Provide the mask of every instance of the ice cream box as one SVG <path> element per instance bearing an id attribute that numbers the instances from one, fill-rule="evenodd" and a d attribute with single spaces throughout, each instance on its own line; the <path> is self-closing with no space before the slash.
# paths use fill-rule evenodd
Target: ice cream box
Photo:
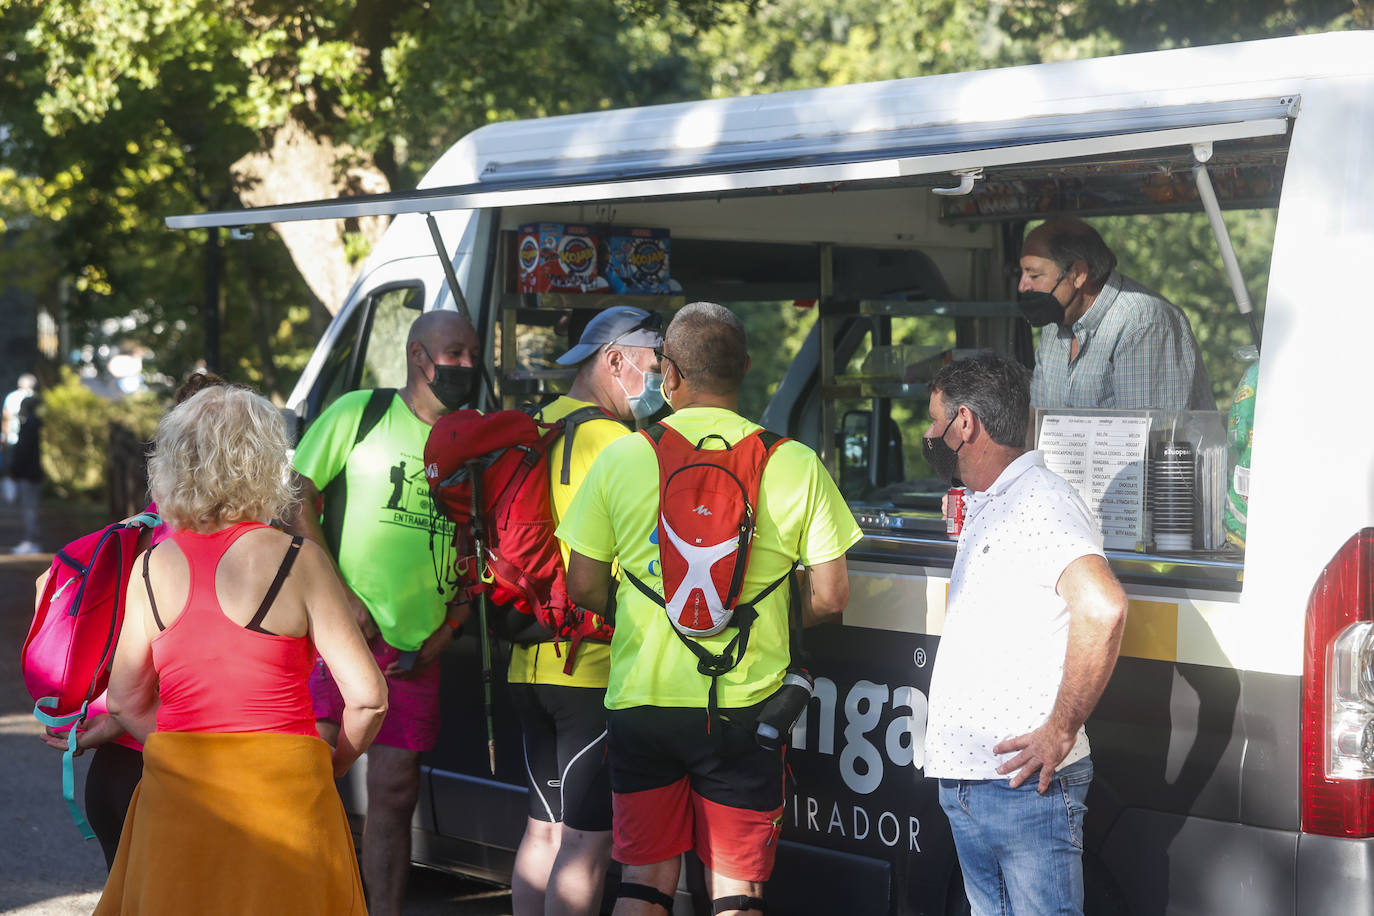
<path id="1" fill-rule="evenodd" d="M 670 260 L 671 246 L 669 230 L 660 228 L 639 228 L 612 226 L 606 230 L 603 266 L 606 279 L 612 291 L 618 293 L 663 295 L 681 292 L 681 285 L 670 279 Z"/>
<path id="2" fill-rule="evenodd" d="M 518 231 L 517 256 L 518 292 L 542 292 L 563 291 L 584 292 L 607 289 L 607 282 L 598 269 L 598 248 L 600 244 L 600 233 L 593 227 L 585 224 L 535 223 L 521 226 Z"/>

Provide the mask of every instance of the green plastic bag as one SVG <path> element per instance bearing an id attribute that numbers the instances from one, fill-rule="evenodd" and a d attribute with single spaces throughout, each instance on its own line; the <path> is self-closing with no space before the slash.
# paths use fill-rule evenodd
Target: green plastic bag
<path id="1" fill-rule="evenodd" d="M 1244 549 L 1246 534 L 1251 456 L 1258 362 L 1254 361 L 1248 367 L 1237 387 L 1228 417 L 1228 440 L 1233 466 L 1223 523 L 1227 542 Z"/>

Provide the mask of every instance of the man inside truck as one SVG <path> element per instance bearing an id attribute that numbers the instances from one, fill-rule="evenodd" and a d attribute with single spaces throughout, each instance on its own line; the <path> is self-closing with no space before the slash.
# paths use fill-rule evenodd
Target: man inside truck
<path id="1" fill-rule="evenodd" d="M 1081 220 L 1062 217 L 1048 220 L 1028 234 L 1021 251 L 1018 303 L 1031 326 L 1042 328 L 1031 386 L 1031 406 L 1042 409 L 1084 408 L 1216 410 L 1209 379 L 1188 318 L 1177 306 L 1116 270 L 1117 258 L 1097 231 Z"/>
<path id="2" fill-rule="evenodd" d="M 932 382 L 924 454 L 942 479 L 961 478 L 970 492 L 946 602 L 945 621 L 929 689 L 925 776 L 939 779 L 939 802 L 949 819 L 972 913 L 1082 913 L 1082 820 L 1093 771 L 1085 725 L 1116 664 L 1128 600 L 1103 555 L 1100 531 L 1073 486 L 1045 467 L 1041 452 L 1023 449 L 1029 415 L 1029 373 L 1018 362 L 1000 356 L 956 361 L 942 368 Z"/>
<path id="3" fill-rule="evenodd" d="M 842 611 L 849 595 L 844 553 L 862 536 L 838 489 L 812 450 L 796 441 L 781 441 L 764 465 L 758 487 L 756 521 L 741 597 L 758 596 L 770 582 L 784 585 L 750 601 L 757 614 L 740 664 L 718 679 L 712 700 L 713 678 L 699 672 L 697 658 L 680 640 L 664 609 L 630 581 L 632 576 L 662 596 L 664 579 L 659 545 L 660 471 L 655 447 L 647 435 L 631 435 L 613 442 L 601 453 L 557 531 L 572 549 L 567 591 L 579 605 L 599 611 L 608 600 L 613 560 L 621 564 L 607 695 L 614 819 L 614 858 L 623 864 L 617 916 L 671 913 L 682 853 L 694 849 L 705 865 L 714 913 L 762 912 L 762 889 L 772 870 L 784 804 L 783 749 L 755 742 L 758 708 L 781 689 L 790 660 L 788 579 L 799 561 L 806 569 L 800 580 L 802 620 L 813 622 Z M 662 354 L 664 396 L 676 411 L 662 423 L 702 450 L 734 447 L 761 428 L 738 414 L 739 390 L 749 364 L 744 329 L 738 317 L 718 304 L 699 302 L 680 310 L 666 331 Z M 699 640 L 711 652 L 721 652 L 736 629 Z"/>
<path id="4" fill-rule="evenodd" d="M 391 473 L 403 463 L 422 476 L 424 448 L 432 425 L 443 415 L 466 404 L 472 393 L 480 351 L 477 334 L 466 318 L 454 311 L 431 311 L 412 322 L 406 345 L 406 385 L 400 389 L 360 390 L 343 395 L 310 425 L 294 456 L 299 498 L 285 528 L 324 545 L 336 562 L 360 626 L 388 683 L 389 712 L 367 756 L 367 811 L 360 859 L 371 914 L 400 916 L 410 864 L 410 823 L 420 783 L 419 754 L 434 747 L 439 725 L 439 656 L 469 613 L 467 604 L 446 605 L 444 594 L 436 592 L 429 544 L 430 516 L 425 502 L 413 496 L 423 484 L 406 474 L 398 502 Z M 338 739 L 342 703 L 337 686 L 321 661 L 312 674 L 310 685 L 319 734 L 332 744 Z M 323 492 L 323 515 L 315 514 Z"/>
<path id="5" fill-rule="evenodd" d="M 513 909 L 517 916 L 550 912 L 597 913 L 611 852 L 611 792 L 607 762 L 605 697 L 610 665 L 610 646 L 604 642 L 582 640 L 565 674 L 569 643 L 565 639 L 560 650 L 550 642 L 512 645 L 508 676 L 510 695 L 521 722 L 529 798 L 526 829 L 516 855 L 512 884 Z M 632 432 L 626 424 L 655 415 L 664 406 L 657 355 L 662 345 L 661 317 L 634 307 L 614 306 L 596 314 L 558 364 L 578 368 L 569 392 L 543 407 L 535 417 L 544 422 L 565 421 L 564 433 L 549 448 L 550 499 L 554 522 L 561 520 L 597 457 L 606 446 Z M 559 542 L 565 568 L 570 557 L 567 543 Z"/>

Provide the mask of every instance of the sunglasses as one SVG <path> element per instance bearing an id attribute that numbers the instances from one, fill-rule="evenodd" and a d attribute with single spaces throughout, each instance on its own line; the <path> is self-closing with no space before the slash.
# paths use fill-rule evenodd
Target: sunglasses
<path id="1" fill-rule="evenodd" d="M 678 364 L 671 357 L 667 356 L 662 347 L 653 349 L 654 355 L 661 363 L 664 361 L 671 363 L 678 374 L 684 381 L 687 377 Z"/>
<path id="2" fill-rule="evenodd" d="M 663 318 L 658 312 L 650 312 L 640 322 L 616 336 L 604 346 L 609 347 L 614 345 L 627 336 L 642 330 L 650 331 L 661 336 L 663 325 Z"/>

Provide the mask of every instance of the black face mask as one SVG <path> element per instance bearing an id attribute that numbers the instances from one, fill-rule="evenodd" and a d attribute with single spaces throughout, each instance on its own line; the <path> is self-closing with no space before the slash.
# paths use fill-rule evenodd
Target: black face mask
<path id="1" fill-rule="evenodd" d="M 1018 293 L 1017 304 L 1023 315 L 1032 327 L 1042 327 L 1052 323 L 1063 324 L 1066 313 L 1066 306 L 1062 305 L 1053 295 L 1066 275 L 1066 271 L 1062 271 L 1051 292 L 1044 292 L 1032 290 Z"/>
<path id="2" fill-rule="evenodd" d="M 447 410 L 457 410 L 469 401 L 475 388 L 478 376 L 478 369 L 474 367 L 436 364 L 427 349 L 422 346 L 426 355 L 431 361 L 434 376 L 428 383 L 430 390 Z"/>
<path id="3" fill-rule="evenodd" d="M 922 454 L 939 478 L 949 483 L 955 483 L 957 472 L 957 455 L 963 444 L 957 449 L 950 448 L 944 440 L 945 435 L 957 417 L 957 413 L 947 424 L 944 431 L 937 437 L 927 437 L 922 440 Z"/>

